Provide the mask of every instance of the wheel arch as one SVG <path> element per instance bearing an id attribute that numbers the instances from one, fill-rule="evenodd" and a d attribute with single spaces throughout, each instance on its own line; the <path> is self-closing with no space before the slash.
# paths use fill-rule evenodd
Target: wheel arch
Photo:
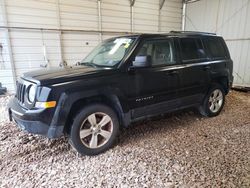
<path id="1" fill-rule="evenodd" d="M 69 133 L 73 120 L 74 116 L 85 106 L 93 104 L 102 104 L 107 106 L 111 108 L 116 114 L 118 118 L 120 125 L 124 126 L 126 123 L 124 115 L 124 111 L 121 105 L 119 98 L 115 95 L 97 94 L 86 97 L 75 98 L 75 100 L 73 100 L 69 110 L 65 124 L 64 132 Z"/>
<path id="2" fill-rule="evenodd" d="M 227 76 L 219 76 L 221 77 L 217 77 L 212 79 L 212 83 L 220 84 L 224 90 L 226 95 L 227 94 L 228 94 L 230 89 L 229 85 L 229 81 Z"/>

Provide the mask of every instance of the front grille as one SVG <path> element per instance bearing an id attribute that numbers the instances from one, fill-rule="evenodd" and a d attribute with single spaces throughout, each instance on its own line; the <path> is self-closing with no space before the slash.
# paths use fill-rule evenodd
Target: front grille
<path id="1" fill-rule="evenodd" d="M 24 103 L 26 87 L 25 85 L 19 82 L 17 82 L 17 89 L 16 96 L 17 98 L 20 103 Z"/>

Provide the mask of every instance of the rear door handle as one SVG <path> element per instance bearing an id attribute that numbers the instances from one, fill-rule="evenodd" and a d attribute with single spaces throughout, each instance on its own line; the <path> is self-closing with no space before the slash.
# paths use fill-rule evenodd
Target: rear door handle
<path id="1" fill-rule="evenodd" d="M 167 72 L 167 75 L 174 75 L 179 74 L 179 71 L 175 70 L 169 70 L 171 71 Z"/>
<path id="2" fill-rule="evenodd" d="M 205 67 L 204 65 L 204 70 L 209 70 L 210 68 L 209 64 L 208 66 L 207 64 Z"/>

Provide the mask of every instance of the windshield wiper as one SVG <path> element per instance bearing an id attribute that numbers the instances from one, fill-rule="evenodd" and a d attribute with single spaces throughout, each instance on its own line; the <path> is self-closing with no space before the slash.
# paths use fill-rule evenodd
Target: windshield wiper
<path id="1" fill-rule="evenodd" d="M 95 67 L 97 66 L 93 63 L 89 62 L 79 62 L 78 65 L 83 65 L 88 66 Z"/>
<path id="2" fill-rule="evenodd" d="M 88 66 L 96 68 L 101 67 L 106 67 L 110 68 L 112 66 L 105 65 L 101 65 L 90 62 L 78 62 L 77 65 L 81 65 Z"/>

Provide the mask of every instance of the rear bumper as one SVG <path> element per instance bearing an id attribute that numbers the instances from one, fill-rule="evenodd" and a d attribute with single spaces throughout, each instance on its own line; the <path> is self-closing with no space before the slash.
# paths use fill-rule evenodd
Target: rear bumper
<path id="1" fill-rule="evenodd" d="M 11 99 L 8 105 L 9 117 L 10 121 L 14 120 L 19 128 L 23 130 L 33 134 L 37 134 L 45 136 L 49 138 L 55 138 L 59 137 L 64 134 L 63 133 L 64 126 L 52 126 L 46 122 L 48 122 L 48 120 L 44 121 L 47 116 L 47 118 L 54 117 L 50 115 L 51 111 L 47 111 L 39 109 L 40 110 L 27 110 L 22 107 L 21 107 L 16 98 L 12 98 L 14 99 Z"/>

